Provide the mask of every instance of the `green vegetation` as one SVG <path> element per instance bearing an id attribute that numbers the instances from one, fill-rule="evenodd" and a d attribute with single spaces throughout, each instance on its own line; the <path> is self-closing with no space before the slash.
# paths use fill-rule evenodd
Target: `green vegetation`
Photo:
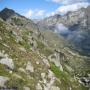
<path id="1" fill-rule="evenodd" d="M 7 86 L 10 87 L 15 87 L 19 90 L 23 90 L 23 87 L 25 84 L 23 80 L 23 79 L 15 77 L 11 77 L 11 79 L 7 82 Z"/>
<path id="2" fill-rule="evenodd" d="M 5 29 L 6 29 L 4 24 L 0 19 L 0 33 L 4 33 Z"/>
<path id="3" fill-rule="evenodd" d="M 2 76 L 6 76 L 10 77 L 10 75 L 7 69 L 6 71 L 6 68 L 8 68 L 4 65 L 0 64 L 0 75 Z"/>
<path id="4" fill-rule="evenodd" d="M 60 71 L 60 69 L 59 68 L 54 65 L 56 64 L 51 63 L 51 69 L 55 74 L 56 76 L 66 82 L 69 81 L 70 77 L 71 76 L 66 73 L 67 72 Z"/>
<path id="5" fill-rule="evenodd" d="M 38 41 L 37 42 L 39 51 L 41 51 L 39 52 L 45 55 L 45 56 L 49 56 L 49 55 L 53 54 L 53 51 L 49 48 L 45 46 L 42 42 Z"/>
<path id="6" fill-rule="evenodd" d="M 13 19 L 12 17 L 12 21 L 17 25 L 23 26 L 23 23 L 21 19 L 19 18 L 14 17 Z"/>

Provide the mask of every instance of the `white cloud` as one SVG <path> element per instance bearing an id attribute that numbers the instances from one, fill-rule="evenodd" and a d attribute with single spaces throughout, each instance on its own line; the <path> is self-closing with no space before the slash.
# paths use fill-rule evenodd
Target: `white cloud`
<path id="1" fill-rule="evenodd" d="M 88 1 L 86 0 L 53 0 L 51 1 L 63 4 L 59 6 L 56 10 L 51 12 L 47 12 L 44 10 L 39 9 L 31 10 L 33 9 L 27 10 L 27 12 L 23 15 L 26 16 L 28 18 L 42 18 L 55 15 L 56 14 L 65 14 L 70 11 L 77 11 L 79 9 L 84 7 L 85 8 L 90 5 L 90 3 L 84 1 Z"/>
<path id="2" fill-rule="evenodd" d="M 59 3 L 63 0 L 51 0 L 56 3 Z"/>
<path id="3" fill-rule="evenodd" d="M 78 3 L 83 2 L 87 2 L 87 0 L 51 0 L 56 3 L 65 5 Z"/>
<path id="4" fill-rule="evenodd" d="M 51 1 L 55 3 L 60 4 L 60 7 L 59 7 L 54 11 L 50 13 L 47 14 L 47 16 L 52 16 L 56 14 L 65 14 L 70 11 L 76 11 L 81 8 L 85 8 L 90 5 L 90 2 L 89 4 L 88 0 L 48 0 L 46 1 Z"/>
<path id="5" fill-rule="evenodd" d="M 31 10 L 27 10 L 27 12 L 23 15 L 28 18 L 37 17 L 43 17 L 45 13 L 45 11 L 43 10 L 39 10 L 37 9 L 33 10 L 29 9 Z"/>
<path id="6" fill-rule="evenodd" d="M 38 10 L 40 11 L 35 11 L 37 12 L 36 15 L 37 16 L 43 16 L 45 12 L 44 10 Z"/>
<path id="7" fill-rule="evenodd" d="M 77 3 L 69 5 L 60 6 L 56 11 L 56 13 L 65 14 L 70 11 L 77 11 L 79 9 L 84 7 L 85 8 L 89 5 L 90 5 L 89 3 L 81 2 L 83 3 Z"/>
<path id="8" fill-rule="evenodd" d="M 25 17 L 30 18 L 33 14 L 34 12 L 32 10 L 28 10 L 24 16 L 27 16 Z"/>
<path id="9" fill-rule="evenodd" d="M 69 5 L 65 5 L 61 6 L 54 11 L 50 13 L 49 13 L 45 16 L 52 16 L 56 14 L 65 14 L 70 11 L 76 11 L 81 8 L 85 8 L 89 6 L 90 4 L 90 3 L 86 2 L 81 2 L 83 3 L 77 3 Z"/>
<path id="10" fill-rule="evenodd" d="M 56 11 L 52 11 L 54 12 L 50 12 L 45 15 L 47 17 L 52 16 L 56 14 Z"/>
<path id="11" fill-rule="evenodd" d="M 61 23 L 59 24 L 57 24 L 56 27 L 55 31 L 56 33 L 65 34 L 69 34 L 69 32 L 68 28 Z"/>

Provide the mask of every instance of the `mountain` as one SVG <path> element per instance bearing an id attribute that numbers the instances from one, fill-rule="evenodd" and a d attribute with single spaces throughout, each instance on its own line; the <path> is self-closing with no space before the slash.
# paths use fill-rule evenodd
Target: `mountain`
<path id="1" fill-rule="evenodd" d="M 45 25 L 45 28 L 43 24 L 43 27 L 38 24 L 35 23 L 31 20 L 21 15 L 10 9 L 6 8 L 0 12 L 0 88 L 3 89 L 7 90 L 5 89 L 25 90 L 89 90 L 90 88 L 90 57 L 88 56 L 84 56 L 75 51 L 68 47 L 68 41 L 64 38 L 63 37 L 56 34 L 57 33 L 52 32 L 48 26 L 53 24 L 54 27 L 56 18 L 55 17 L 59 18 L 63 17 L 59 15 L 53 16 L 50 19 L 50 25 L 48 21 Z M 62 23 L 58 28 L 63 27 L 62 29 L 67 29 L 65 25 L 65 28 Z M 46 22 L 45 19 L 44 22 Z M 39 23 L 41 22 L 40 20 Z M 47 23 L 47 28 L 46 26 Z"/>
<path id="2" fill-rule="evenodd" d="M 90 38 L 89 36 L 90 32 L 89 28 L 90 30 L 90 15 L 89 10 L 90 12 L 90 6 L 86 7 L 88 8 L 81 8 L 80 10 L 72 12 L 68 12 L 67 14 L 63 16 L 57 15 L 51 16 L 42 20 L 38 22 L 38 25 L 43 28 L 47 28 L 47 29 L 59 34 L 63 36 L 64 38 L 68 40 L 70 48 L 74 49 L 76 51 L 80 52 L 80 54 L 85 55 L 90 55 L 90 44 L 89 42 Z"/>
<path id="3" fill-rule="evenodd" d="M 37 27 L 36 23 L 35 25 L 33 21 L 28 19 L 21 15 L 17 13 L 13 10 L 11 9 L 6 8 L 4 9 L 0 12 L 0 17 L 5 21 L 8 23 L 10 23 L 12 25 L 18 27 L 16 28 L 20 27 L 18 28 L 23 28 L 23 27 L 27 29 L 31 27 L 31 29 L 36 29 L 37 31 Z"/>
<path id="4" fill-rule="evenodd" d="M 0 12 L 0 17 L 4 20 L 6 20 L 10 18 L 10 17 L 15 15 L 16 13 L 11 9 L 6 8 Z"/>

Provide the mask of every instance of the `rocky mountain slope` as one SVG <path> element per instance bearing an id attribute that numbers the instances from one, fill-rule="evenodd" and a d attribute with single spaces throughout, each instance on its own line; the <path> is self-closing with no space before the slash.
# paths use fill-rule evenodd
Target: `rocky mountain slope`
<path id="1" fill-rule="evenodd" d="M 67 39 L 70 45 L 70 49 L 71 48 L 74 50 L 79 52 L 83 55 L 90 55 L 90 44 L 89 42 L 90 38 L 89 33 L 90 35 L 90 12 L 89 14 L 90 10 L 90 6 L 86 7 L 88 8 L 83 8 L 77 11 L 73 12 L 69 12 L 65 15 L 63 16 L 57 15 L 59 14 L 52 16 L 51 16 L 42 20 L 38 22 L 38 24 L 41 28 L 45 28 L 53 31 L 60 34 L 61 35 L 65 37 L 65 39 Z"/>
<path id="2" fill-rule="evenodd" d="M 26 90 L 89 90 L 90 88 L 90 57 L 81 55 L 77 52 L 74 51 L 68 47 L 67 46 L 68 41 L 63 38 L 64 37 L 59 36 L 51 31 L 45 30 L 44 31 L 40 29 L 37 23 L 36 25 L 33 21 L 26 18 L 18 14 L 14 11 L 10 9 L 6 8 L 0 12 L 0 88 L 3 89 L 7 89 Z"/>

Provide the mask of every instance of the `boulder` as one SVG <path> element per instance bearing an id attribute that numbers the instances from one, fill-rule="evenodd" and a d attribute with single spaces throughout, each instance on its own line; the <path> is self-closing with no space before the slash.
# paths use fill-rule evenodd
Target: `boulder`
<path id="1" fill-rule="evenodd" d="M 0 87 L 4 87 L 6 82 L 10 79 L 8 77 L 0 76 Z"/>
<path id="2" fill-rule="evenodd" d="M 34 68 L 30 61 L 29 61 L 26 66 L 26 70 L 31 71 L 29 72 L 34 72 Z"/>

